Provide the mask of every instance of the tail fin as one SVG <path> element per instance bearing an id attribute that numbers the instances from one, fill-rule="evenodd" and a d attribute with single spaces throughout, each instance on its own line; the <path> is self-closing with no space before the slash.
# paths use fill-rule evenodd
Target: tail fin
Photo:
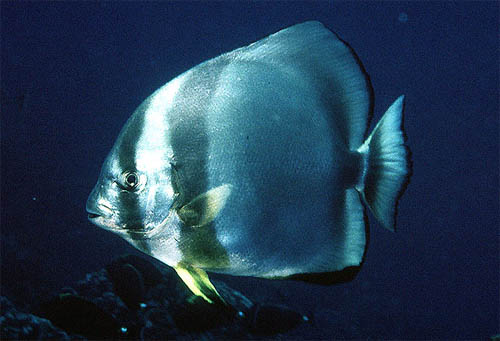
<path id="1" fill-rule="evenodd" d="M 361 194 L 365 202 L 379 222 L 387 229 L 394 231 L 397 206 L 397 201 L 404 191 L 409 180 L 411 171 L 410 152 L 404 143 L 403 120 L 404 96 L 400 96 L 389 108 L 370 135 L 357 151 L 364 155 L 365 160 L 364 181 L 356 188 Z"/>

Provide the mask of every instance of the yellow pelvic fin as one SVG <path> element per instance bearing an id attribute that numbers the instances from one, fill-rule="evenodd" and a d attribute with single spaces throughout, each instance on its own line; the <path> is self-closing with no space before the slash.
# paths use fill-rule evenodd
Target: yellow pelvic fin
<path id="1" fill-rule="evenodd" d="M 199 195 L 187 204 L 182 207 L 178 210 L 178 214 L 181 220 L 188 226 L 196 227 L 203 226 L 213 221 L 224 207 L 231 192 L 232 186 L 229 184 L 224 184 Z"/>
<path id="2" fill-rule="evenodd" d="M 174 268 L 179 276 L 187 286 L 195 295 L 200 296 L 208 302 L 213 303 L 216 301 L 220 301 L 225 304 L 224 300 L 219 294 L 209 279 L 208 276 L 204 270 L 181 263 L 180 263 Z"/>

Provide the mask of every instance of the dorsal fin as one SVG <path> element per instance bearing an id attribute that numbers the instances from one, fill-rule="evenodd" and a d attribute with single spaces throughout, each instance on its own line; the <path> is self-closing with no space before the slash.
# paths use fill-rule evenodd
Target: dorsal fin
<path id="1" fill-rule="evenodd" d="M 373 91 L 369 77 L 356 54 L 348 44 L 317 21 L 308 21 L 282 30 L 245 47 L 239 48 L 222 56 L 235 60 L 261 62 L 294 72 L 300 72 L 302 77 L 311 78 L 310 83 L 316 85 L 321 103 L 329 110 L 333 128 L 337 130 L 348 148 L 353 151 L 361 145 L 366 137 L 369 123 L 373 109 Z"/>

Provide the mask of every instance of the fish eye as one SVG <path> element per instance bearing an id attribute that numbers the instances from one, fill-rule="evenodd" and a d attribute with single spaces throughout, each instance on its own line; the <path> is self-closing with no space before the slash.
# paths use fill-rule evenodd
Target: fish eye
<path id="1" fill-rule="evenodd" d="M 126 178 L 126 182 L 130 187 L 134 187 L 137 183 L 137 176 L 135 174 L 131 173 L 132 174 L 128 174 Z"/>
<path id="2" fill-rule="evenodd" d="M 136 172 L 132 171 L 128 171 L 128 172 L 123 173 L 122 178 L 123 176 L 123 183 L 128 190 L 132 190 L 136 188 L 138 186 L 140 178 L 138 174 Z"/>

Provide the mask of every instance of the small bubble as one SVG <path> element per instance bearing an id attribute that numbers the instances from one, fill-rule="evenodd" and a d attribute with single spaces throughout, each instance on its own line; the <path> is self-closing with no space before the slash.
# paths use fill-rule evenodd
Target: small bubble
<path id="1" fill-rule="evenodd" d="M 33 201 L 36 201 L 37 199 L 34 195 L 32 198 Z"/>
<path id="2" fill-rule="evenodd" d="M 403 12 L 401 12 L 398 17 L 398 21 L 402 23 L 406 23 L 408 21 L 408 17 L 407 13 Z"/>
<path id="3" fill-rule="evenodd" d="M 244 317 L 245 315 L 242 311 L 238 311 L 238 313 L 237 313 L 239 317 Z"/>
<path id="4" fill-rule="evenodd" d="M 308 322 L 309 320 L 309 318 L 305 315 L 302 316 L 303 320 L 303 321 Z"/>
<path id="5" fill-rule="evenodd" d="M 122 333 L 126 333 L 128 329 L 125 327 L 121 327 L 121 329 L 120 329 Z"/>
<path id="6" fill-rule="evenodd" d="M 143 309 L 147 307 L 147 304 L 143 303 L 140 303 L 140 308 L 142 308 Z"/>

